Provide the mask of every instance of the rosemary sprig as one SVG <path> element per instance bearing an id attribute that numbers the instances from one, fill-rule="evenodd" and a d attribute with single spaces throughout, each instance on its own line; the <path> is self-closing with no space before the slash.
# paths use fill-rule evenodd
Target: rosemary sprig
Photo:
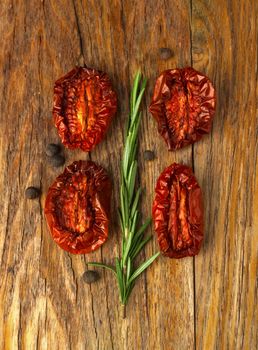
<path id="1" fill-rule="evenodd" d="M 141 102 L 145 89 L 147 81 L 143 79 L 139 71 L 134 80 L 133 88 L 131 93 L 130 104 L 130 112 L 126 129 L 126 138 L 121 167 L 120 205 L 119 212 L 120 224 L 122 232 L 122 253 L 120 258 L 116 258 L 114 267 L 100 263 L 92 262 L 88 263 L 88 265 L 105 268 L 112 271 L 115 275 L 117 279 L 120 295 L 120 300 L 123 306 L 124 311 L 129 297 L 138 276 L 157 258 L 160 253 L 158 252 L 137 267 L 135 265 L 135 259 L 139 253 L 151 238 L 152 236 L 144 237 L 144 233 L 151 221 L 151 217 L 147 219 L 144 224 L 139 227 L 139 202 L 141 191 L 141 187 L 136 190 L 135 185 L 138 166 L 136 157 L 137 145 L 137 140 L 141 116 L 140 107 Z"/>

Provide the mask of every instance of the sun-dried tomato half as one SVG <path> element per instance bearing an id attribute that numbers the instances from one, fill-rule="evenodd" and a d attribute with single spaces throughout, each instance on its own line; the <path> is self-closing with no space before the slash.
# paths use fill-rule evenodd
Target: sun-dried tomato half
<path id="1" fill-rule="evenodd" d="M 91 161 L 76 161 L 65 169 L 63 173 L 57 177 L 55 181 L 49 189 L 45 204 L 45 216 L 53 238 L 56 243 L 63 249 L 75 254 L 84 254 L 95 250 L 105 242 L 108 236 L 108 228 L 110 207 L 111 183 L 105 170 L 100 166 Z"/>
<path id="2" fill-rule="evenodd" d="M 195 142 L 201 139 L 202 135 L 210 132 L 215 111 L 215 90 L 210 80 L 204 75 L 190 67 L 187 68 L 167 70 L 162 73 L 158 78 L 155 85 L 153 97 L 149 109 L 158 124 L 158 130 L 165 140 L 169 150 L 175 150 Z"/>
<path id="3" fill-rule="evenodd" d="M 70 149 L 80 148 L 84 151 L 89 151 L 102 140 L 117 109 L 117 99 L 116 94 L 113 89 L 109 78 L 106 73 L 89 68 L 77 67 L 55 82 L 54 89 L 54 103 L 53 112 L 54 122 L 63 144 Z"/>
<path id="4" fill-rule="evenodd" d="M 159 245 L 161 250 L 165 256 L 172 258 L 180 258 L 197 255 L 200 249 L 203 238 L 203 214 L 202 195 L 201 190 L 191 169 L 187 166 L 174 163 L 165 169 L 161 174 L 158 179 L 155 190 L 156 194 L 153 204 L 152 214 Z"/>

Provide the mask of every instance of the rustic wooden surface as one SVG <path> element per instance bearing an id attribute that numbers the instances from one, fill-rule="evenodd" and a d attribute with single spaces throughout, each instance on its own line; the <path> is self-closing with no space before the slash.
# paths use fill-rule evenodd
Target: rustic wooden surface
<path id="1" fill-rule="evenodd" d="M 73 349 L 101 350 L 118 349 L 177 350 L 200 349 L 254 350 L 258 348 L 258 236 L 257 131 L 257 0 L 202 1 L 196 0 L 87 1 L 39 0 L 22 1 L 2 0 L 0 11 L 0 35 L 1 39 L 0 62 L 1 171 L 0 298 L 0 349 Z M 84 62 L 109 73 L 119 97 L 119 110 L 106 138 L 91 154 L 91 158 L 106 167 L 112 176 L 115 188 L 112 202 L 113 218 L 109 242 L 94 254 L 85 256 L 74 256 L 59 249 L 50 238 L 43 213 L 44 204 L 47 188 L 62 170 L 51 168 L 44 154 L 45 144 L 59 140 L 51 119 L 53 82 L 76 65 Z M 81 276 L 87 268 L 86 261 L 101 260 L 111 262 L 120 249 L 118 244 L 120 237 L 117 219 L 119 165 L 122 149 L 124 123 L 127 117 L 129 89 L 135 73 L 139 67 L 149 81 L 143 108 L 139 153 L 140 171 L 139 180 L 146 190 L 142 202 L 143 215 L 150 215 L 154 188 L 157 177 L 164 167 L 175 161 L 193 166 L 204 193 L 206 224 L 204 245 L 198 257 L 178 261 L 160 258 L 138 282 L 130 300 L 126 319 L 122 321 L 118 303 L 118 294 L 115 280 L 108 272 L 101 271 L 102 279 L 90 287 L 82 282 Z M 164 143 L 157 133 L 156 125 L 147 110 L 156 77 L 163 69 L 191 65 L 209 75 L 216 87 L 218 102 L 212 132 L 195 145 L 169 154 Z M 31 185 L 40 186 L 43 192 L 40 200 L 29 201 L 24 199 L 25 188 Z M 65 150 L 66 165 L 76 159 L 85 159 L 90 155 Z M 173 57 L 166 61 L 160 60 L 158 52 L 159 46 L 173 49 Z M 145 162 L 142 155 L 145 149 L 155 150 L 157 158 L 152 162 Z M 142 257 L 148 256 L 158 249 L 155 239 L 147 247 Z"/>

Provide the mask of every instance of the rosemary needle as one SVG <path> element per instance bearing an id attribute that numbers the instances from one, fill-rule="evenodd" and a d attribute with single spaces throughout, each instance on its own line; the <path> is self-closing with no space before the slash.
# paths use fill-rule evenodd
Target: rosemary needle
<path id="1" fill-rule="evenodd" d="M 121 165 L 120 207 L 119 212 L 120 223 L 122 234 L 122 253 L 120 258 L 116 257 L 114 267 L 100 263 L 90 262 L 88 265 L 105 268 L 112 271 L 115 275 L 118 283 L 120 298 L 123 308 L 125 314 L 125 306 L 138 276 L 159 256 L 159 252 L 155 254 L 138 266 L 135 266 L 135 258 L 151 238 L 150 236 L 145 237 L 144 232 L 150 223 L 151 219 L 147 219 L 144 224 L 139 227 L 139 202 L 141 191 L 140 187 L 137 190 L 135 184 L 138 166 L 136 155 L 138 134 L 141 116 L 140 107 L 141 101 L 144 94 L 147 80 L 142 78 L 142 74 L 138 72 L 135 78 L 131 93 L 129 118 L 127 122 L 126 137 Z"/>

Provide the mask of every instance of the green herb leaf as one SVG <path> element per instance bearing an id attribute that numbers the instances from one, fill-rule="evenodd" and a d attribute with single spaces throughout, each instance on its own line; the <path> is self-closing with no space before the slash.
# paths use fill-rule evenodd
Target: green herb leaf
<path id="1" fill-rule="evenodd" d="M 136 225 L 137 224 L 139 211 L 137 210 L 136 210 L 133 215 L 132 220 L 131 230 L 134 234 L 135 233 Z"/>
<path id="2" fill-rule="evenodd" d="M 130 148 L 131 134 L 130 132 L 126 141 L 124 153 L 123 160 L 123 168 L 124 176 L 126 179 L 126 175 L 128 171 L 128 166 L 130 154 L 131 149 Z"/>
<path id="3" fill-rule="evenodd" d="M 120 209 L 118 209 L 119 220 L 122 231 L 123 232 L 124 232 L 123 221 L 123 219 L 122 214 Z"/>
<path id="4" fill-rule="evenodd" d="M 134 282 L 133 282 L 129 284 L 128 283 L 126 292 L 125 297 L 126 303 L 128 299 L 134 286 Z"/>
<path id="5" fill-rule="evenodd" d="M 151 218 L 148 218 L 146 221 L 137 232 L 134 236 L 133 244 L 138 242 L 139 243 L 141 239 L 141 237 L 146 229 L 147 229 L 148 226 L 151 222 Z"/>
<path id="6" fill-rule="evenodd" d="M 124 290 L 123 281 L 123 276 L 119 260 L 120 259 L 116 258 L 116 272 L 118 284 L 120 292 L 120 297 L 122 303 L 123 301 Z"/>
<path id="7" fill-rule="evenodd" d="M 151 266 L 151 264 L 160 254 L 160 252 L 159 252 L 155 254 L 147 260 L 138 268 L 137 269 L 130 278 L 128 282 L 129 283 L 133 282 L 150 264 Z"/>
<path id="8" fill-rule="evenodd" d="M 136 193 L 133 203 L 131 210 L 132 215 L 133 217 L 136 210 L 138 205 L 141 192 L 142 191 L 141 188 L 139 188 Z"/>
<path id="9" fill-rule="evenodd" d="M 135 182 L 137 170 L 137 166 L 138 164 L 136 160 L 134 160 L 131 165 L 128 178 L 128 183 L 129 201 L 130 205 L 134 194 Z"/>
<path id="10" fill-rule="evenodd" d="M 141 77 L 141 73 L 142 72 L 138 71 L 134 80 L 134 83 L 132 91 L 132 97 L 131 112 L 135 110 L 135 102 L 136 104 L 137 95 L 139 84 Z"/>
<path id="11" fill-rule="evenodd" d="M 145 88 L 143 88 L 140 92 L 136 102 L 135 104 L 135 108 L 132 115 L 131 121 L 131 125 L 135 125 L 134 124 L 137 119 L 139 109 L 142 98 L 145 91 Z"/>
<path id="12" fill-rule="evenodd" d="M 152 237 L 153 236 L 149 236 L 147 237 L 138 245 L 136 247 L 134 250 L 135 251 L 130 252 L 131 258 L 134 259 L 145 245 L 149 242 Z"/>
<path id="13" fill-rule="evenodd" d="M 127 283 L 128 283 L 131 273 L 131 266 L 132 268 L 131 263 L 131 259 L 129 255 L 128 259 L 127 268 L 127 274 L 126 279 Z"/>
<path id="14" fill-rule="evenodd" d="M 116 271 L 115 268 L 109 265 L 103 264 L 104 263 L 92 262 L 88 262 L 87 265 L 92 266 L 99 267 L 107 269 L 111 271 L 116 275 Z"/>
<path id="15" fill-rule="evenodd" d="M 123 258 L 122 261 L 123 259 L 123 266 L 125 266 L 127 257 L 131 247 L 132 238 L 132 234 L 133 233 L 129 232 L 127 241 L 125 247 Z"/>

